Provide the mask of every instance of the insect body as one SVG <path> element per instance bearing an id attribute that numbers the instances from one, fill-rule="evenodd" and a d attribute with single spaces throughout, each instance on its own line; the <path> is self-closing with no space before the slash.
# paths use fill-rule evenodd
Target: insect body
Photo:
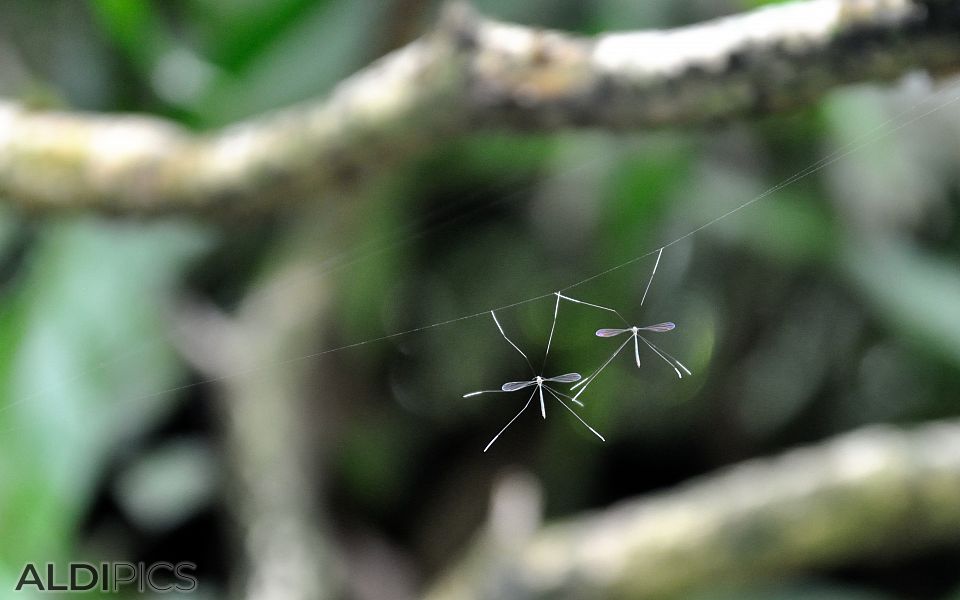
<path id="1" fill-rule="evenodd" d="M 636 364 L 640 366 L 640 345 L 641 341 L 672 367 L 680 378 L 691 373 L 681 362 L 649 341 L 642 333 L 662 333 L 672 331 L 677 326 L 670 321 L 652 325 L 602 329 L 596 331 L 596 336 L 604 338 L 628 334 L 627 338 L 599 368 L 586 378 L 575 372 L 544 378 L 543 373 L 554 336 L 561 300 L 602 310 L 613 313 L 627 325 L 628 321 L 616 309 L 579 300 L 563 294 L 561 289 L 553 294 L 556 298 L 552 323 L 544 357 L 544 364 L 538 373 L 525 353 L 507 336 L 493 311 L 489 311 L 502 337 L 523 356 L 534 376 L 532 380 L 507 382 L 497 390 L 482 390 L 465 394 L 465 398 L 487 393 L 509 393 L 530 387 L 534 388 L 523 407 L 491 440 L 484 449 L 485 453 L 500 436 L 533 402 L 534 398 L 538 396 L 542 418 L 546 419 L 546 406 L 545 393 L 553 397 L 601 440 L 606 440 L 573 410 L 564 399 L 583 407 L 578 399 L 590 384 L 632 340 Z M 548 383 L 573 383 L 572 389 L 580 388 L 573 397 L 550 387 Z M 657 254 L 656 261 L 640 302 L 642 306 L 651 285 L 663 252 L 662 247 Z"/>
<path id="2" fill-rule="evenodd" d="M 642 335 L 642 332 L 663 333 L 674 330 L 677 326 L 672 322 L 664 322 L 659 324 L 644 326 L 634 326 L 623 328 L 608 328 L 596 330 L 595 336 L 604 338 L 615 337 L 626 333 L 630 334 L 627 338 L 599 368 L 586 378 L 580 380 L 571 389 L 581 388 L 572 398 L 576 399 L 588 386 L 632 340 L 633 342 L 635 359 L 637 366 L 641 367 L 640 352 L 640 345 L 641 341 L 666 362 L 670 365 L 682 380 L 683 374 L 693 375 L 680 361 L 655 345 Z M 664 249 L 660 248 L 653 268 L 640 302 L 641 308 L 649 291 Z M 618 317 L 627 322 L 619 312 L 613 311 Z"/>
<path id="3" fill-rule="evenodd" d="M 572 389 L 581 388 L 573 398 L 576 399 L 586 388 L 613 360 L 632 340 L 634 348 L 635 359 L 637 366 L 641 367 L 640 346 L 641 341 L 673 368 L 680 379 L 685 374 L 692 375 L 691 371 L 677 359 L 648 340 L 642 333 L 647 332 L 662 333 L 672 331 L 677 326 L 670 321 L 658 324 L 640 327 L 600 329 L 596 331 L 596 336 L 606 338 L 619 336 L 625 333 L 630 333 L 627 338 L 599 368 L 586 378 L 582 379 L 572 387 Z"/>
<path id="4" fill-rule="evenodd" d="M 539 397 L 539 401 L 542 418 L 546 419 L 546 410 L 545 393 L 553 397 L 593 433 L 604 442 L 605 438 L 583 420 L 564 400 L 565 398 L 582 407 L 584 406 L 579 400 L 550 387 L 547 383 L 573 383 L 581 380 L 581 374 L 573 372 L 551 377 L 544 377 L 540 374 L 535 374 L 533 379 L 525 381 L 517 381 L 504 383 L 499 390 L 482 390 L 465 394 L 465 398 L 487 393 L 509 393 L 530 387 L 534 387 L 526 403 L 516 415 L 493 437 L 484 449 L 485 453 L 500 436 L 532 403 L 535 397 Z M 507 337 L 494 312 L 491 310 L 491 315 L 502 336 L 524 357 L 532 372 L 536 373 L 529 359 L 518 346 Z M 548 354 L 554 331 L 559 304 L 561 298 L 558 293 L 555 308 L 553 325 L 547 347 L 546 353 Z"/>

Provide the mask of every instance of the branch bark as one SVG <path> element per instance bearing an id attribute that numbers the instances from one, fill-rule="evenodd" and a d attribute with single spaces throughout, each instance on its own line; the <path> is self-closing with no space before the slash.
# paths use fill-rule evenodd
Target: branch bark
<path id="1" fill-rule="evenodd" d="M 245 121 L 212 133 L 196 134 L 161 119 L 141 116 L 35 111 L 12 101 L 0 101 L 0 198 L 30 210 L 93 209 L 116 212 L 235 211 L 275 210 L 350 186 L 365 175 L 448 138 L 482 129 L 549 130 L 572 127 L 599 127 L 619 131 L 653 127 L 697 124 L 792 109 L 812 102 L 836 86 L 853 82 L 890 80 L 913 68 L 942 74 L 960 68 L 960 0 L 808 0 L 758 9 L 750 13 L 672 30 L 604 34 L 589 38 L 495 22 L 476 15 L 464 4 L 452 4 L 431 34 L 388 55 L 339 85 L 329 98 Z"/>
<path id="2" fill-rule="evenodd" d="M 524 541 L 497 542 L 497 536 L 487 533 L 467 559 L 427 595 L 428 600 L 498 598 L 649 598 L 682 597 L 696 588 L 775 577 L 785 573 L 891 556 L 960 540 L 960 422 L 927 425 L 910 432 L 875 426 L 772 459 L 755 460 L 657 496 L 628 502 L 597 514 L 549 526 Z"/>
<path id="3" fill-rule="evenodd" d="M 328 288 L 317 260 L 318 244 L 328 244 L 328 236 L 317 237 L 313 219 L 305 219 L 290 229 L 272 272 L 244 300 L 234 314 L 228 317 L 211 307 L 185 303 L 173 332 L 181 351 L 209 380 L 219 397 L 218 407 L 223 417 L 224 440 L 231 469 L 231 482 L 224 500 L 236 519 L 238 568 L 233 570 L 234 597 L 253 600 L 321 600 L 341 597 L 344 565 L 338 560 L 329 525 L 322 518 L 323 452 L 335 427 L 330 416 L 330 403 L 315 394 L 317 366 L 309 361 L 277 359 L 283 356 L 304 356 L 316 345 L 328 306 Z"/>

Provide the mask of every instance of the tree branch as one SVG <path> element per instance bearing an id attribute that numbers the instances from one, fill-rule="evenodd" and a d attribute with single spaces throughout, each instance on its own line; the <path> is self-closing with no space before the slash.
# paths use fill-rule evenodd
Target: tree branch
<path id="1" fill-rule="evenodd" d="M 318 367 L 309 361 L 276 359 L 284 355 L 303 356 L 315 345 L 328 307 L 327 286 L 315 256 L 330 236 L 318 236 L 310 218 L 295 225 L 282 242 L 286 251 L 276 257 L 275 266 L 230 317 L 197 302 L 184 303 L 173 333 L 181 352 L 208 378 L 218 397 L 232 484 L 224 498 L 236 521 L 236 557 L 241 565 L 233 570 L 235 592 L 231 597 L 249 599 L 318 600 L 341 597 L 343 567 L 333 546 L 331 531 L 321 514 L 324 467 L 319 457 L 333 427 L 329 403 L 312 391 Z M 321 429 L 311 423 L 324 423 Z"/>
<path id="2" fill-rule="evenodd" d="M 429 593 L 428 600 L 506 597 L 513 598 L 656 598 L 680 596 L 698 587 L 768 578 L 791 572 L 901 554 L 960 539 L 960 422 L 927 425 L 910 432 L 880 427 L 867 428 L 809 448 L 792 451 L 777 458 L 751 461 L 655 497 L 628 502 L 600 513 L 549 526 L 522 543 L 496 544 L 488 533 L 467 560 Z"/>
<path id="3" fill-rule="evenodd" d="M 433 33 L 389 55 L 340 84 L 328 98 L 243 122 L 202 136 L 157 118 L 36 111 L 13 102 L 0 100 L 0 198 L 31 209 L 93 209 L 124 212 L 273 210 L 351 185 L 364 175 L 445 139 L 481 129 L 545 130 L 588 126 L 620 130 L 702 123 L 791 109 L 812 102 L 835 86 L 860 81 L 888 80 L 914 68 L 940 73 L 960 68 L 960 0 L 809 0 L 762 8 L 749 13 L 673 30 L 604 34 L 590 38 L 500 23 L 477 16 L 464 4 L 451 5 Z"/>

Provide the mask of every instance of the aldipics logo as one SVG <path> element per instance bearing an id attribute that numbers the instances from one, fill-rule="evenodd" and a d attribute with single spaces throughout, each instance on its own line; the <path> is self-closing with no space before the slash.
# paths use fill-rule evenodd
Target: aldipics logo
<path id="1" fill-rule="evenodd" d="M 156 592 L 190 592 L 197 588 L 196 564 L 188 562 L 171 563 L 167 562 L 145 563 L 114 562 L 97 564 L 80 562 L 72 562 L 65 565 L 66 570 L 57 571 L 57 567 L 52 563 L 41 564 L 27 563 L 21 573 L 14 590 L 82 592 L 96 590 L 106 592 L 135 591 L 142 593 L 149 591 Z"/>

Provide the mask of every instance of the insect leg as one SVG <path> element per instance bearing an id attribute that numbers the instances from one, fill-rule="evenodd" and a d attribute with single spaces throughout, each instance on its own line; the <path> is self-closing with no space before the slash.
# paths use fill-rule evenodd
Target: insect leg
<path id="1" fill-rule="evenodd" d="M 552 392 L 554 391 L 547 387 L 548 392 L 554 395 L 555 398 L 572 414 L 585 426 L 593 433 L 602 441 L 606 441 L 604 437 L 592 427 L 588 424 L 569 406 L 557 395 Z"/>
<path id="2" fill-rule="evenodd" d="M 507 428 L 528 408 L 532 401 L 536 391 L 534 391 L 528 399 L 528 400 L 521 410 L 494 436 L 484 449 L 483 452 L 486 452 Z"/>
<path id="3" fill-rule="evenodd" d="M 643 294 L 640 305 L 642 307 L 646 297 L 651 285 L 662 255 L 664 249 L 665 248 L 661 247 L 658 252 L 654 267 Z"/>
<path id="4" fill-rule="evenodd" d="M 575 394 L 574 398 L 576 398 L 587 388 L 589 383 L 605 369 L 610 363 L 622 350 L 630 341 L 629 336 L 622 345 L 609 357 L 605 363 L 592 374 L 571 387 L 572 390 L 582 385 L 580 390 Z"/>
<path id="5" fill-rule="evenodd" d="M 644 337 L 642 336 L 638 336 L 640 340 L 644 341 L 653 351 L 670 365 L 677 372 L 679 379 L 683 376 L 679 369 L 681 369 L 688 375 L 692 375 L 692 372 L 677 359 L 665 351 L 660 349 Z"/>
<path id="6" fill-rule="evenodd" d="M 561 297 L 558 291 L 556 294 L 557 295 L 554 312 L 553 319 L 544 356 L 543 365 L 541 371 L 545 368 L 555 330 L 556 322 L 557 322 L 559 306 Z"/>
<path id="7" fill-rule="evenodd" d="M 526 354 L 505 334 L 504 330 L 496 317 L 495 312 L 493 311 L 489 311 L 497 327 L 501 334 L 508 343 L 512 346 L 523 356 L 530 368 L 532 373 L 537 374 Z"/>

